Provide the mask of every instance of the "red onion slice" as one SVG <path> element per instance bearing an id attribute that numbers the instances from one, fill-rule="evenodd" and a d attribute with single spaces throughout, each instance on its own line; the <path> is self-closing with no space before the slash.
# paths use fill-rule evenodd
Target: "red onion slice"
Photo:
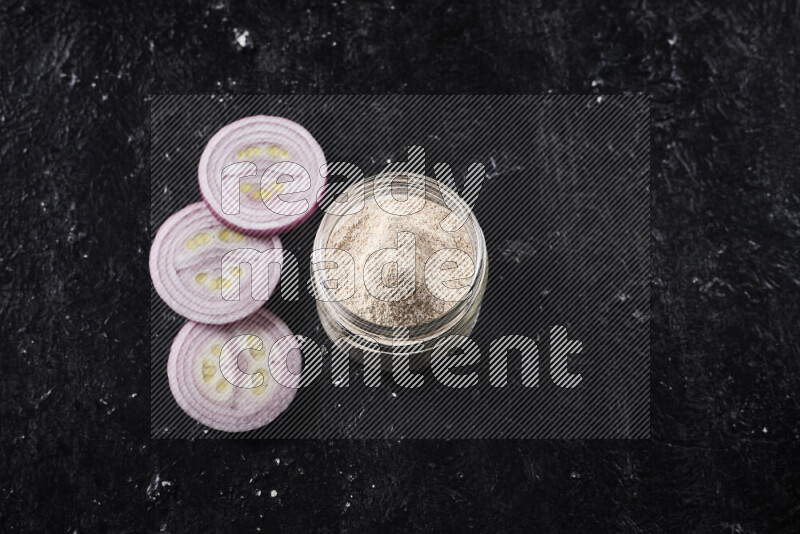
<path id="1" fill-rule="evenodd" d="M 208 210 L 203 202 L 190 205 L 174 214 L 159 228 L 151 248 L 149 263 L 150 272 L 156 291 L 168 306 L 177 313 L 193 321 L 210 324 L 222 324 L 234 322 L 252 314 L 262 307 L 267 297 L 273 293 L 278 283 L 279 276 L 269 276 L 268 262 L 283 264 L 283 252 L 280 239 L 276 236 L 260 237 L 245 235 L 222 225 Z M 230 251 L 244 249 L 267 251 L 257 257 L 252 253 L 233 253 L 240 259 L 248 260 L 250 267 L 245 264 L 241 266 L 229 256 L 222 260 Z M 250 276 L 246 276 L 245 268 L 250 270 Z"/>
<path id="2" fill-rule="evenodd" d="M 291 332 L 282 320 L 267 310 L 261 310 L 255 314 L 235 323 L 226 325 L 207 325 L 188 321 L 176 336 L 171 349 L 168 364 L 168 375 L 171 392 L 179 406 L 193 419 L 214 429 L 230 432 L 241 432 L 261 427 L 271 422 L 286 409 L 293 399 L 300 381 L 301 363 L 300 348 Z"/>
<path id="3" fill-rule="evenodd" d="M 227 225 L 242 231 L 269 234 L 277 234 L 294 227 L 311 216 L 324 192 L 327 177 L 320 174 L 326 162 L 322 149 L 308 131 L 298 124 L 284 118 L 267 116 L 253 116 L 236 121 L 220 129 L 209 141 L 201 157 L 198 170 L 198 178 L 201 192 L 212 213 Z"/>

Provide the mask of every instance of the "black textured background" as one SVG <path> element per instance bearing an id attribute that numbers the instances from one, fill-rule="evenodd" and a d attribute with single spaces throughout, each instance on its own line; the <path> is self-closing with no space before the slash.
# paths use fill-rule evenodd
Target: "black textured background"
<path id="1" fill-rule="evenodd" d="M 540 531 L 795 532 L 800 524 L 799 435 L 800 270 L 797 257 L 800 240 L 798 2 L 759 2 L 721 7 L 624 2 L 608 4 L 499 1 L 477 7 L 431 1 L 412 8 L 396 5 L 264 3 L 235 4 L 214 0 L 167 8 L 151 3 L 4 2 L 0 8 L 0 160 L 2 164 L 2 274 L 0 383 L 2 434 L 0 513 L 4 531 L 81 532 L 335 530 L 401 529 L 503 531 L 538 525 Z M 310 93 L 541 93 L 546 92 L 646 92 L 652 95 L 653 271 L 652 323 L 652 440 L 636 442 L 434 441 L 160 442 L 148 436 L 148 94 L 233 92 Z"/>

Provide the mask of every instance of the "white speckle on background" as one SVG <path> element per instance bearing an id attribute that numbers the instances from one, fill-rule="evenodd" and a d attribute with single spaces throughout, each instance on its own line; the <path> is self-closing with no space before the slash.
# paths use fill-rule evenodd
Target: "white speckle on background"
<path id="1" fill-rule="evenodd" d="M 234 32 L 235 40 L 239 48 L 244 49 L 253 47 L 253 41 L 248 30 L 240 30 L 235 27 Z"/>

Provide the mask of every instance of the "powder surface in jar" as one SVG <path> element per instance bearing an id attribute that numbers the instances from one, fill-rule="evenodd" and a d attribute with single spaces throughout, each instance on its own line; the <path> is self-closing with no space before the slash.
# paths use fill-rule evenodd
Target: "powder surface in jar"
<path id="1" fill-rule="evenodd" d="M 431 293 L 425 283 L 425 265 L 431 255 L 443 249 L 459 249 L 465 252 L 474 260 L 473 250 L 468 232 L 464 227 L 454 232 L 446 232 L 438 224 L 451 213 L 448 209 L 432 201 L 427 201 L 422 211 L 409 215 L 399 216 L 388 213 L 375 203 L 370 201 L 356 214 L 342 216 L 329 236 L 327 247 L 348 251 L 355 261 L 355 294 L 342 303 L 354 314 L 370 322 L 389 327 L 415 326 L 435 320 L 454 307 L 458 303 L 441 300 Z M 378 250 L 398 247 L 398 232 L 412 232 L 415 237 L 415 291 L 407 299 L 389 302 L 376 298 L 368 291 L 364 281 L 364 267 L 370 255 Z M 388 287 L 397 283 L 397 265 L 392 265 L 384 271 L 383 279 Z"/>

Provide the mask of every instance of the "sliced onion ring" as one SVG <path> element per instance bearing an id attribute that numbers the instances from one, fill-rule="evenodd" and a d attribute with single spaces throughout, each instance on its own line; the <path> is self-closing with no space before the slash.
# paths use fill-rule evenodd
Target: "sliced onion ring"
<path id="1" fill-rule="evenodd" d="M 175 338 L 170 353 L 167 370 L 171 392 L 181 409 L 198 422 L 214 429 L 230 432 L 242 432 L 262 427 L 271 422 L 288 407 L 295 395 L 300 382 L 301 363 L 300 348 L 288 327 L 282 320 L 267 310 L 262 310 L 251 316 L 229 325 L 207 325 L 188 321 Z M 239 386 L 228 380 L 232 373 L 248 379 Z M 229 368 L 224 377 L 220 364 L 221 360 Z M 238 365 L 238 372 L 231 371 L 232 365 Z"/>
<path id="2" fill-rule="evenodd" d="M 201 192 L 212 213 L 227 225 L 242 231 L 269 234 L 277 234 L 299 225 L 313 213 L 322 197 L 327 179 L 322 174 L 326 161 L 321 147 L 307 130 L 295 122 L 280 117 L 264 116 L 252 116 L 231 123 L 219 130 L 209 141 L 202 154 L 198 169 L 198 179 Z"/>
<path id="3" fill-rule="evenodd" d="M 234 322 L 252 314 L 262 307 L 266 298 L 273 293 L 278 283 L 279 276 L 269 276 L 269 270 L 263 266 L 270 261 L 283 265 L 283 251 L 278 236 L 251 236 L 239 233 L 226 227 L 213 217 L 203 202 L 190 205 L 174 214 L 159 228 L 151 248 L 149 263 L 151 277 L 157 293 L 172 310 L 190 320 L 210 324 L 222 324 Z M 241 269 L 228 264 L 223 272 L 223 258 L 228 252 L 239 249 L 250 249 L 267 252 L 251 263 L 251 276 L 240 276 Z M 223 290 L 227 298 L 234 299 L 239 286 L 238 300 L 225 300 Z"/>

